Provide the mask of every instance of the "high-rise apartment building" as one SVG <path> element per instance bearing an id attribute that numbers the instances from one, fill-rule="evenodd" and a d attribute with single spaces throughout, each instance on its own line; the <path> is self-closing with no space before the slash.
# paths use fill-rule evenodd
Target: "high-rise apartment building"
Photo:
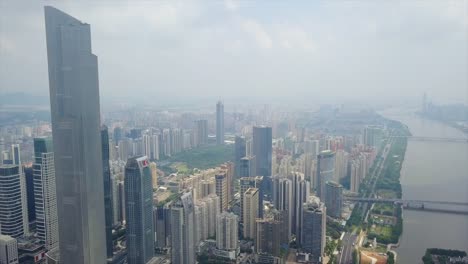
<path id="1" fill-rule="evenodd" d="M 19 262 L 18 253 L 17 240 L 11 236 L 5 235 L 0 234 L 0 263 L 3 264 L 18 264 Z"/>
<path id="2" fill-rule="evenodd" d="M 195 264 L 195 244 L 194 207 L 192 192 L 186 192 L 174 204 L 171 208 L 171 213 L 170 217 L 171 221 L 171 259 L 172 263 L 185 264 Z"/>
<path id="3" fill-rule="evenodd" d="M 33 176 L 36 217 L 36 231 L 39 238 L 47 250 L 50 250 L 58 246 L 59 238 L 57 210 L 56 184 L 56 180 L 52 139 L 43 137 L 45 138 L 34 138 L 34 153 Z"/>
<path id="4" fill-rule="evenodd" d="M 195 145 L 204 145 L 208 143 L 208 121 L 206 120 L 197 120 L 198 121 L 195 121 L 196 126 L 197 144 Z"/>
<path id="5" fill-rule="evenodd" d="M 325 205 L 327 209 L 327 215 L 328 215 L 335 218 L 341 218 L 341 214 L 343 201 L 343 186 L 335 182 L 331 181 L 330 181 L 326 183 L 325 194 L 326 194 Z"/>
<path id="6" fill-rule="evenodd" d="M 0 233 L 15 238 L 25 235 L 25 227 L 27 223 L 23 222 L 28 220 L 23 217 L 24 210 L 27 212 L 27 207 L 23 202 L 22 198 L 21 179 L 21 170 L 19 165 L 8 164 L 0 165 L 0 208 L 2 208 L 0 211 Z"/>
<path id="7" fill-rule="evenodd" d="M 323 201 L 325 200 L 325 183 L 328 181 L 332 181 L 336 180 L 335 177 L 335 153 L 329 150 L 325 150 L 320 152 L 317 158 L 317 167 L 316 182 L 317 180 L 316 189 L 316 193 L 319 198 Z"/>
<path id="8" fill-rule="evenodd" d="M 220 145 L 224 144 L 224 106 L 223 102 L 219 101 L 216 105 L 216 141 L 218 145 Z"/>
<path id="9" fill-rule="evenodd" d="M 238 247 L 238 216 L 232 213 L 224 212 L 217 216 L 217 225 L 216 240 L 217 248 L 221 250 L 236 250 Z"/>
<path id="10" fill-rule="evenodd" d="M 287 227 L 286 232 L 286 236 L 289 240 L 292 232 L 291 227 L 293 219 L 293 214 L 295 210 L 294 206 L 293 193 L 293 184 L 291 180 L 286 178 L 273 177 L 273 202 L 276 209 L 281 212 L 284 212 L 283 223 Z"/>
<path id="11" fill-rule="evenodd" d="M 227 175 L 225 171 L 224 173 L 217 175 L 215 175 L 216 191 L 216 195 L 220 198 L 220 212 L 223 212 L 227 210 L 228 204 L 228 188 Z"/>
<path id="12" fill-rule="evenodd" d="M 246 191 L 250 188 L 257 188 L 259 192 L 258 207 L 259 208 L 257 217 L 262 219 L 263 215 L 263 194 L 262 190 L 263 182 L 263 176 L 257 176 L 253 177 L 242 177 L 240 180 L 240 195 L 241 199 L 240 203 L 241 207 L 241 222 L 243 222 L 244 208 L 244 195 Z"/>
<path id="13" fill-rule="evenodd" d="M 259 176 L 271 177 L 272 165 L 272 128 L 263 126 L 257 126 L 253 128 L 253 155 L 256 159 L 256 175 Z"/>
<path id="14" fill-rule="evenodd" d="M 323 203 L 315 201 L 309 201 L 304 204 L 303 212 L 302 229 L 302 234 L 300 242 L 302 250 L 312 254 L 315 261 L 319 260 L 323 256 L 324 252 L 326 235 L 326 208 Z"/>
<path id="15" fill-rule="evenodd" d="M 154 255 L 154 240 L 153 217 L 153 195 L 151 170 L 149 166 L 149 162 L 147 156 L 129 158 L 125 167 L 125 202 L 127 249 L 128 254 L 127 259 L 129 264 L 137 264 L 146 263 L 152 259 Z"/>
<path id="16" fill-rule="evenodd" d="M 106 263 L 105 217 L 103 186 L 103 176 L 100 129 L 100 115 L 97 58 L 91 51 L 91 42 L 90 25 L 82 22 L 55 8 L 46 5 L 45 14 L 51 113 L 57 192 L 57 204 L 59 224 L 59 234 L 60 262 L 70 264 Z"/>
<path id="17" fill-rule="evenodd" d="M 242 195 L 244 196 L 243 203 L 243 233 L 244 238 L 256 239 L 256 219 L 258 218 L 259 204 L 259 189 L 255 188 L 250 188 Z"/>

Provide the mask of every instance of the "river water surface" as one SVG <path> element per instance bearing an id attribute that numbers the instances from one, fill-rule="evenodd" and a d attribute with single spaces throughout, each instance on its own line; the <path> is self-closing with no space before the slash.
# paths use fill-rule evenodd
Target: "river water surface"
<path id="1" fill-rule="evenodd" d="M 401 181 L 403 192 L 403 199 L 453 201 L 468 202 L 468 143 L 458 142 L 436 142 L 409 140 L 404 162 L 401 173 Z M 460 215 L 419 211 L 412 211 L 404 210 L 403 215 L 403 233 L 400 246 L 397 250 L 398 254 L 398 263 L 407 264 L 413 264 L 422 263 L 421 259 L 426 249 L 431 247 L 440 248 L 458 249 L 468 251 L 468 215 Z M 385 117 L 399 121 L 408 126 L 413 136 L 448 138 L 459 138 L 468 136 L 460 131 L 438 122 L 424 119 L 417 116 L 408 111 L 393 110 L 382 112 Z"/>

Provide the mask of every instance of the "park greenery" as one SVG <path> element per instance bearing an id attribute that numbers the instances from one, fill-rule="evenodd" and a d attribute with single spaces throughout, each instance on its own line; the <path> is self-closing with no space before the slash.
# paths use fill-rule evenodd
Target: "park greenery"
<path id="1" fill-rule="evenodd" d="M 202 170 L 218 166 L 225 162 L 234 160 L 234 154 L 233 145 L 208 145 L 195 148 L 178 153 L 170 157 L 162 162 L 167 162 L 165 165 L 158 167 L 163 171 L 168 174 L 173 173 L 180 173 L 186 175 L 192 173 L 194 169 L 198 169 Z"/>
<path id="2" fill-rule="evenodd" d="M 464 257 L 468 254 L 464 251 L 447 249 L 431 248 L 430 248 L 426 250 L 425 254 L 422 258 L 423 263 L 426 264 L 433 264 L 438 263 L 443 264 L 448 263 L 452 263 L 454 262 L 449 262 L 449 258 L 452 257 Z"/>
<path id="3" fill-rule="evenodd" d="M 395 264 L 395 254 L 393 252 L 389 251 L 387 253 L 388 258 L 387 260 L 387 264 Z"/>

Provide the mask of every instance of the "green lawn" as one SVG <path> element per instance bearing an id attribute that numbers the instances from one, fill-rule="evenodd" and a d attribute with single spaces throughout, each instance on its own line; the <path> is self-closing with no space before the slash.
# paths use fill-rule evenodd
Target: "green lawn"
<path id="1" fill-rule="evenodd" d="M 233 145 L 224 145 L 220 146 L 216 145 L 206 145 L 208 146 L 203 146 L 189 150 L 176 154 L 168 159 L 172 164 L 171 167 L 181 172 L 190 172 L 191 169 L 197 168 L 202 170 L 210 168 L 215 167 L 225 162 L 234 160 L 234 152 Z"/>

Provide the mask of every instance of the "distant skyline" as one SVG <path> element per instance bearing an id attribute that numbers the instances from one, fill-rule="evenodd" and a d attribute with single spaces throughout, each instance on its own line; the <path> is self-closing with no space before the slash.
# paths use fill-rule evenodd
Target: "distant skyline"
<path id="1" fill-rule="evenodd" d="M 456 102 L 467 103 L 468 99 L 468 32 L 468 1 L 347 1 L 327 2 L 231 1 L 135 1 L 83 1 L 77 2 L 65 1 L 1 1 L 0 6 L 0 94 L 20 92 L 48 97 L 47 63 L 43 5 L 52 5 L 92 25 L 92 39 L 93 51 L 98 57 L 100 88 L 102 101 L 127 99 L 131 102 L 141 99 L 154 104 L 171 102 L 198 101 L 210 98 L 216 99 L 247 98 L 264 103 L 286 99 L 325 103 L 370 100 L 399 102 L 403 100 L 419 102 L 424 92 L 441 102 Z"/>

